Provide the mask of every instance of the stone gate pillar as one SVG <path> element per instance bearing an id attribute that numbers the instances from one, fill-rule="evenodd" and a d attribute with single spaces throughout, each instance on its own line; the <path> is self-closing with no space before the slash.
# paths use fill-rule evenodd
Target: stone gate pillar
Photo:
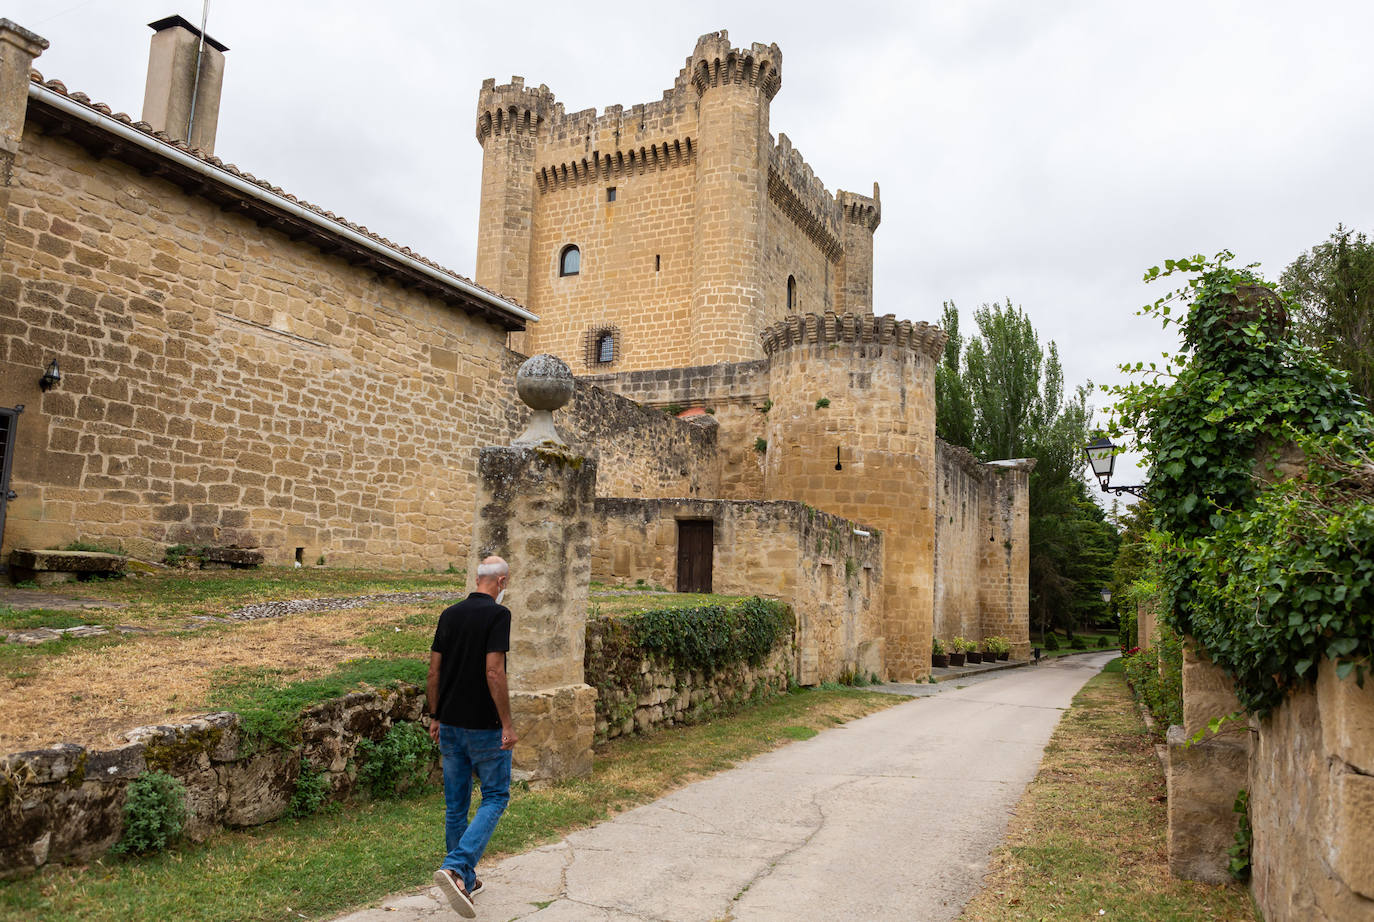
<path id="1" fill-rule="evenodd" d="M 502 602 L 512 611 L 511 642 L 508 664 L 513 719 L 519 739 L 513 755 L 517 779 L 545 782 L 587 774 L 591 771 L 596 691 L 584 682 L 584 649 L 590 563 L 590 525 L 595 495 L 596 464 L 563 446 L 552 424 L 551 412 L 571 398 L 573 381 L 567 366 L 553 356 L 536 356 L 523 365 L 516 381 L 523 400 L 534 408 L 535 423 L 512 447 L 481 448 L 469 580 L 472 586 L 479 560 L 497 553 L 511 564 L 510 585 Z"/>
<path id="2" fill-rule="evenodd" d="M 1208 732 L 1209 721 L 1242 711 L 1231 679 L 1188 637 L 1184 641 L 1182 670 L 1184 725 L 1169 727 L 1167 738 L 1168 849 L 1170 870 L 1174 877 L 1217 883 L 1230 881 L 1228 848 L 1233 844 L 1239 817 L 1232 810 L 1239 789 L 1247 787 L 1251 739 L 1246 722 L 1227 723 L 1215 734 Z M 1198 742 L 1189 744 L 1199 733 L 1203 736 Z"/>
<path id="3" fill-rule="evenodd" d="M 34 60 L 49 45 L 45 39 L 7 19 L 0 18 L 0 254 L 4 251 L 5 237 L 4 214 L 9 202 L 14 163 L 18 155 L 25 122 L 31 66 Z"/>

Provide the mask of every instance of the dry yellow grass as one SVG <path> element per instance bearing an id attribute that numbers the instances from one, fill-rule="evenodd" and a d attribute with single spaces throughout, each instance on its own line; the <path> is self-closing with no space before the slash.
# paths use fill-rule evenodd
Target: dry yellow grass
<path id="1" fill-rule="evenodd" d="M 1167 864 L 1165 781 L 1152 744 L 1121 673 L 1102 673 L 1084 687 L 1054 733 L 1038 775 L 1020 802 L 1003 845 L 995 852 L 984 890 L 965 907 L 960 922 L 996 922 L 1098 919 L 1164 922 L 1205 919 L 1220 922 L 1252 922 L 1256 919 L 1248 893 L 1240 886 L 1214 886 L 1171 878 Z"/>
<path id="2" fill-rule="evenodd" d="M 405 625 L 405 616 L 425 609 L 395 606 L 290 616 L 211 628 L 188 633 L 136 636 L 112 643 L 90 642 L 58 656 L 35 657 L 24 679 L 0 678 L 0 754 L 70 741 L 96 747 L 121 744 L 123 732 L 142 724 L 174 722 L 205 711 L 213 676 L 221 669 L 267 667 L 282 671 L 284 678 L 309 678 L 323 673 L 349 658 L 373 654 L 355 641 L 378 628 Z"/>

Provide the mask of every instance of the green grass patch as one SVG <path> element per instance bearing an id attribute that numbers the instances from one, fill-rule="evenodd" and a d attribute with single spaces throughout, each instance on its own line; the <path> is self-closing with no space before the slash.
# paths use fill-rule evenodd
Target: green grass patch
<path id="1" fill-rule="evenodd" d="M 818 731 L 814 728 L 802 726 L 788 726 L 782 728 L 781 733 L 790 739 L 797 740 L 804 740 L 809 739 L 817 735 Z"/>
<path id="2" fill-rule="evenodd" d="M 396 892 L 426 885 L 443 852 L 443 797 L 438 791 L 402 801 L 376 801 L 242 831 L 222 833 L 203 845 L 182 847 L 142 860 L 103 858 L 84 868 L 51 867 L 28 879 L 0 882 L 0 920 L 159 921 L 171 919 L 205 922 L 329 917 Z M 724 720 L 614 742 L 598 751 L 593 775 L 535 791 L 516 789 L 483 863 L 529 849 L 653 799 L 674 788 L 790 741 L 798 728 L 820 730 L 903 701 L 895 696 L 846 689 L 822 691 L 806 690 L 780 696 Z"/>
<path id="3" fill-rule="evenodd" d="M 995 852 L 984 890 L 968 904 L 959 918 L 968 922 L 1009 922 L 1013 920 L 1077 920 L 1102 918 L 1174 922 L 1203 919 L 1221 922 L 1253 922 L 1256 918 L 1248 893 L 1238 885 L 1215 886 L 1172 878 L 1167 865 L 1166 784 L 1150 735 L 1143 724 L 1121 671 L 1115 670 L 1094 676 L 1080 691 L 1049 742 L 1039 773 L 1017 807 L 1005 843 Z"/>
<path id="4" fill-rule="evenodd" d="M 79 613 L 68 610 L 44 609 L 14 609 L 8 606 L 0 606 L 0 631 L 11 631 L 44 627 L 49 628 L 67 628 L 96 623 L 95 614 L 88 612 Z"/>
<path id="5" fill-rule="evenodd" d="M 1116 657 L 1105 664 L 1102 671 L 1105 673 L 1125 673 L 1124 659 L 1121 657 Z"/>
<path id="6" fill-rule="evenodd" d="M 380 688 L 401 681 L 424 685 L 428 669 L 428 660 L 369 658 L 349 661 L 324 676 L 304 681 L 284 682 L 279 672 L 268 667 L 224 670 L 216 676 L 209 698 L 212 707 L 237 712 L 240 716 L 245 741 L 250 747 L 266 741 L 289 745 L 295 742 L 301 711 L 314 704 L 352 692 L 364 685 Z"/>

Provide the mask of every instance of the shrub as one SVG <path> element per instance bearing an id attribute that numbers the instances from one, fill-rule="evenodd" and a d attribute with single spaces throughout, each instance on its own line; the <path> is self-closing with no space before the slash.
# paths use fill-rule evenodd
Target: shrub
<path id="1" fill-rule="evenodd" d="M 308 762 L 303 760 L 299 772 L 295 789 L 288 808 L 288 814 L 293 817 L 304 817 L 315 813 L 328 798 L 330 790 L 326 775 Z"/>
<path id="2" fill-rule="evenodd" d="M 754 446 L 754 450 L 761 454 L 767 452 L 767 440 L 762 437 L 757 437 Z"/>
<path id="3" fill-rule="evenodd" d="M 1070 648 L 1073 650 L 1084 650 L 1088 649 L 1087 639 L 1080 635 L 1074 635 L 1070 641 Z"/>
<path id="4" fill-rule="evenodd" d="M 1043 644 L 1045 650 L 1050 651 L 1055 651 L 1059 650 L 1061 646 L 1056 634 L 1052 632 L 1045 636 Z"/>
<path id="5" fill-rule="evenodd" d="M 1109 645 L 1109 639 L 1106 635 L 1098 637 L 1098 641 L 1097 646 L 1100 649 L 1106 649 Z"/>
<path id="6" fill-rule="evenodd" d="M 994 635 L 987 638 L 983 641 L 984 649 L 989 652 L 1000 655 L 1001 654 L 1010 652 L 1010 642 L 1008 638 L 1000 635 Z"/>
<path id="7" fill-rule="evenodd" d="M 124 807 L 124 828 L 122 836 L 112 850 L 116 853 L 142 855 L 163 850 L 180 836 L 187 818 L 186 788 L 179 780 L 161 771 L 142 772 L 130 785 Z"/>
<path id="8" fill-rule="evenodd" d="M 375 799 L 397 799 L 425 785 L 438 754 L 427 730 L 417 723 L 403 722 L 392 726 L 382 741 L 361 740 L 356 751 L 361 761 L 356 780 Z"/>
<path id="9" fill-rule="evenodd" d="M 1138 698 L 1144 703 L 1158 723 L 1163 727 L 1182 723 L 1182 640 L 1167 624 L 1160 624 L 1158 641 L 1148 649 L 1128 654 L 1125 658 L 1126 674 Z"/>
<path id="10" fill-rule="evenodd" d="M 950 640 L 950 651 L 957 654 L 965 653 L 976 648 L 976 644 L 961 636 L 956 636 Z"/>
<path id="11" fill-rule="evenodd" d="M 932 655 L 945 655 L 945 649 L 941 640 L 937 637 L 932 637 Z"/>
<path id="12" fill-rule="evenodd" d="M 668 609 L 631 614 L 622 618 L 636 645 L 648 652 L 658 654 L 672 661 L 680 668 L 711 673 L 724 666 L 741 662 L 756 666 L 761 665 L 780 640 L 790 633 L 793 623 L 790 610 L 784 603 L 754 597 L 731 606 L 708 605 L 697 608 Z"/>

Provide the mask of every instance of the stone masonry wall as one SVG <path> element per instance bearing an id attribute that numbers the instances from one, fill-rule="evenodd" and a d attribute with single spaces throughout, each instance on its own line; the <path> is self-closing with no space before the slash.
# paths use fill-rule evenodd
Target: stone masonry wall
<path id="1" fill-rule="evenodd" d="M 588 683 L 597 688 L 595 733 L 598 741 L 681 723 L 697 722 L 756 697 L 786 692 L 794 672 L 793 648 L 790 638 L 779 644 L 759 667 L 743 663 L 721 669 L 713 674 L 678 669 L 656 657 L 643 657 L 635 663 L 628 680 L 618 679 L 605 638 L 606 620 L 593 620 L 588 623 L 586 676 Z"/>
<path id="2" fill-rule="evenodd" d="M 1251 889 L 1264 918 L 1270 922 L 1365 922 L 1374 919 L 1374 684 L 1367 677 L 1363 689 L 1352 678 L 1338 679 L 1333 662 L 1321 661 L 1315 685 L 1294 694 L 1265 719 L 1252 721 L 1253 755 L 1249 762 L 1250 811 L 1253 833 Z"/>
<path id="3" fill-rule="evenodd" d="M 978 641 L 990 636 L 1007 636 L 1017 659 L 1029 655 L 1028 539 L 1028 464 L 978 463 L 968 451 L 936 440 L 934 620 L 935 635 L 947 641 L 955 635 Z"/>
<path id="4" fill-rule="evenodd" d="M 96 160 L 80 147 L 34 130 L 25 136 L 5 221 L 6 246 L 0 269 L 0 406 L 27 405 L 20 417 L 5 546 L 53 546 L 77 539 L 118 541 L 134 552 L 155 555 L 162 546 L 180 543 L 261 547 L 271 563 L 289 563 L 300 546 L 306 560 L 408 567 L 441 566 L 466 557 L 477 447 L 503 436 L 489 408 L 511 400 L 510 380 L 502 376 L 505 331 L 219 208 L 112 159 Z M 44 366 L 59 358 L 63 382 L 45 395 L 36 387 Z"/>
<path id="5" fill-rule="evenodd" d="M 835 680 L 847 672 L 883 673 L 882 610 L 883 540 L 875 531 L 795 502 L 640 500 L 601 498 L 596 503 L 592 568 L 593 579 L 625 583 L 639 581 L 672 589 L 676 587 L 677 521 L 711 519 L 715 524 L 712 591 L 729 595 L 758 595 L 780 599 L 791 605 L 797 620 L 796 679 L 803 685 Z M 855 535 L 856 528 L 870 535 Z"/>
<path id="6" fill-rule="evenodd" d="M 767 361 L 663 369 L 586 377 L 581 380 L 653 408 L 679 407 L 685 410 L 696 408 L 712 411 L 712 420 L 715 424 L 719 486 L 716 495 L 728 499 L 763 499 L 763 455 L 755 449 L 757 440 L 765 435 L 769 377 Z M 602 490 L 603 495 L 628 495 L 624 490 Z"/>
<path id="7" fill-rule="evenodd" d="M 91 750 L 72 744 L 13 754 L 0 759 L 0 878 L 25 873 L 51 862 L 88 862 L 118 842 L 123 830 L 123 810 L 129 783 L 146 770 L 163 770 L 187 786 L 188 820 L 183 833 L 192 841 L 201 841 L 219 828 L 255 826 L 285 815 L 303 764 L 308 764 L 325 775 L 332 800 L 351 794 L 356 780 L 355 752 L 361 739 L 380 740 L 396 722 L 420 720 L 424 709 L 424 691 L 404 682 L 392 690 L 357 692 L 310 707 L 302 715 L 302 743 L 290 748 L 270 746 L 250 751 L 243 743 L 238 716 L 231 713 L 211 714 L 182 725 L 141 727 L 126 733 L 127 744 L 110 750 Z"/>
<path id="8" fill-rule="evenodd" d="M 801 500 L 831 513 L 874 525 L 882 531 L 885 552 L 883 597 L 885 678 L 901 681 L 921 680 L 929 673 L 933 609 L 935 446 L 934 419 L 934 361 L 946 335 L 934 327 L 865 314 L 807 314 L 790 318 L 766 330 L 764 343 L 771 360 L 765 475 L 768 498 Z"/>

